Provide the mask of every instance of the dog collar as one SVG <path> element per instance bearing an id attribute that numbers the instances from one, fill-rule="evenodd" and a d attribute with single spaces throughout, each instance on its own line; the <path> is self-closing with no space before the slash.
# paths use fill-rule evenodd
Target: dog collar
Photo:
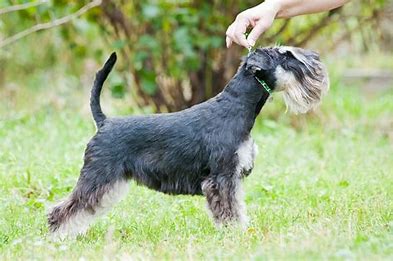
<path id="1" fill-rule="evenodd" d="M 265 81 L 259 79 L 258 77 L 254 75 L 255 78 L 262 86 L 269 94 L 270 95 L 272 95 L 272 91 L 268 85 L 267 85 Z M 250 46 L 246 49 L 248 49 L 248 55 L 249 57 L 252 51 L 252 46 Z"/>
<path id="2" fill-rule="evenodd" d="M 270 95 L 272 95 L 272 91 L 268 85 L 267 86 L 266 82 L 260 79 L 256 76 L 254 76 L 255 78 L 262 86 L 269 94 Z"/>

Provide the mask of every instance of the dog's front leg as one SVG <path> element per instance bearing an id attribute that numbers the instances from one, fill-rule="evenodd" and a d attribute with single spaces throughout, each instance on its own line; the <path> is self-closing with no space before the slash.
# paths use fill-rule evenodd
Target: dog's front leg
<path id="1" fill-rule="evenodd" d="M 212 176 L 202 182 L 202 190 L 207 200 L 207 205 L 212 214 L 213 219 L 218 227 L 234 224 L 240 224 L 244 229 L 247 225 L 247 220 L 240 179 L 236 174 L 230 175 L 226 174 L 224 175 Z"/>

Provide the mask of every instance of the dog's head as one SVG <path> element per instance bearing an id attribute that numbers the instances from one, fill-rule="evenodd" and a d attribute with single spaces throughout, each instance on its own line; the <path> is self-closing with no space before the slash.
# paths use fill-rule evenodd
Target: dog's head
<path id="1" fill-rule="evenodd" d="M 329 80 L 327 70 L 320 60 L 319 55 L 315 52 L 299 48 L 283 46 L 277 47 L 259 48 L 252 52 L 245 60 L 245 68 L 258 78 L 265 81 L 273 91 L 282 91 L 284 95 L 284 100 L 289 110 L 295 113 L 304 113 L 316 107 L 320 103 L 322 96 L 329 90 Z"/>

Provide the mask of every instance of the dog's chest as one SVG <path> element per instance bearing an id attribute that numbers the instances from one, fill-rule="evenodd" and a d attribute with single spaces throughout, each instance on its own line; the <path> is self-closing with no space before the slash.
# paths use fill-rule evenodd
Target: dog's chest
<path id="1" fill-rule="evenodd" d="M 258 148 L 257 146 L 251 137 L 248 137 L 245 141 L 240 144 L 236 152 L 237 157 L 238 161 L 237 170 L 238 173 L 241 177 L 248 176 L 251 172 L 254 166 L 254 162 L 257 154 L 258 152 Z"/>

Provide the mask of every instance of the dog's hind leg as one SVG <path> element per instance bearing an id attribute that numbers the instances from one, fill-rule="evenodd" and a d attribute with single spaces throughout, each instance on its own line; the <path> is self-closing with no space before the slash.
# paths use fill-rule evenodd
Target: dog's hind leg
<path id="1" fill-rule="evenodd" d="M 240 178 L 229 175 L 223 175 L 221 176 L 213 176 L 208 178 L 202 182 L 202 190 L 207 200 L 208 207 L 217 226 L 239 223 L 244 228 L 247 226 L 247 219 L 245 211 L 245 207 L 242 196 L 243 193 L 241 187 Z"/>
<path id="2" fill-rule="evenodd" d="M 128 183 L 121 170 L 112 169 L 107 166 L 103 166 L 99 161 L 89 162 L 85 162 L 85 166 L 82 168 L 80 177 L 76 186 L 70 196 L 58 205 L 54 207 L 48 215 L 49 228 L 55 237 L 62 239 L 66 237 L 73 237 L 86 232 L 89 226 L 94 220 L 98 216 L 108 211 L 113 205 L 121 200 L 128 190 Z"/>

